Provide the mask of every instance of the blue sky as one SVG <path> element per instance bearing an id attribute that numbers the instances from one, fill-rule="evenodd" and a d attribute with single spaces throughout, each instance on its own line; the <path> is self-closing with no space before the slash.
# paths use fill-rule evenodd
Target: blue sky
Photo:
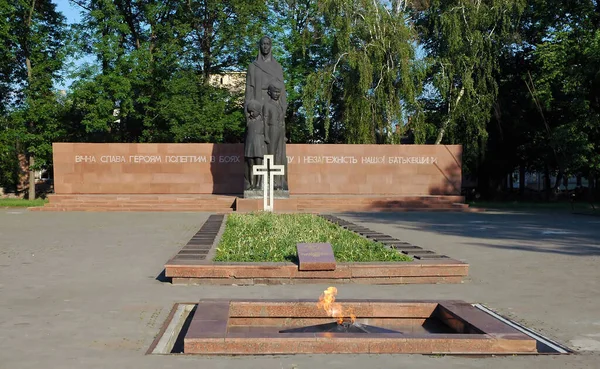
<path id="1" fill-rule="evenodd" d="M 80 19 L 78 7 L 74 5 L 71 5 L 69 0 L 54 0 L 53 2 L 57 4 L 57 8 L 67 19 L 68 23 L 75 23 Z"/>

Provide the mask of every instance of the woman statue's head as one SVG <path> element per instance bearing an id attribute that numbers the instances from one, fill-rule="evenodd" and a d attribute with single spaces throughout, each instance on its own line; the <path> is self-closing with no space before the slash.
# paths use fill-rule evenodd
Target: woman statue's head
<path id="1" fill-rule="evenodd" d="M 271 51 L 272 42 L 270 38 L 267 36 L 265 36 L 261 38 L 259 45 L 260 51 L 263 56 L 265 56 L 270 55 Z"/>

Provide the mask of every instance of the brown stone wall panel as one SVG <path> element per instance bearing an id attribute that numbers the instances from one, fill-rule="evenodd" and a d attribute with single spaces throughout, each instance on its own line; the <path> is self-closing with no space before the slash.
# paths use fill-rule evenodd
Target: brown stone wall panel
<path id="1" fill-rule="evenodd" d="M 243 192 L 243 144 L 122 144 L 54 143 L 54 153 L 56 193 L 139 193 L 238 194 Z M 288 166 L 290 193 L 294 195 L 327 194 L 406 195 L 458 195 L 460 191 L 462 147 L 458 146 L 426 145 L 310 145 L 290 144 L 287 149 L 290 162 Z M 101 184 L 118 184 L 118 186 L 105 186 Z M 152 161 L 152 157 L 161 159 Z"/>

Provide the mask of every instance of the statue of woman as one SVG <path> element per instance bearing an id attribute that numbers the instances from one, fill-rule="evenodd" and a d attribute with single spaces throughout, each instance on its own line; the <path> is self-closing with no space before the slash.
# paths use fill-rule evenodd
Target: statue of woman
<path id="1" fill-rule="evenodd" d="M 248 68 L 246 79 L 245 106 L 251 100 L 256 100 L 264 105 L 269 100 L 268 92 L 268 88 L 271 83 L 276 80 L 283 84 L 284 82 L 282 66 L 272 57 L 271 49 L 272 43 L 270 38 L 265 36 L 260 40 L 259 53 L 255 61 L 252 62 Z M 287 102 L 285 89 L 283 89 L 279 100 L 285 112 L 287 108 Z"/>
<path id="2" fill-rule="evenodd" d="M 276 106 L 281 113 L 277 115 L 276 129 L 272 130 L 267 129 L 265 133 L 268 153 L 274 155 L 274 165 L 285 165 L 285 172 L 284 177 L 276 181 L 275 188 L 283 190 L 287 190 L 287 160 L 285 146 L 285 125 L 284 118 L 287 107 L 287 97 L 284 84 L 283 71 L 282 67 L 272 56 L 271 50 L 272 42 L 270 38 L 265 36 L 260 40 L 259 49 L 259 53 L 256 59 L 249 65 L 246 78 L 246 86 L 244 107 L 246 111 L 250 101 L 256 101 L 264 107 L 268 104 L 270 106 Z M 251 173 L 253 162 L 246 160 L 246 173 Z M 252 188 L 253 180 L 247 176 L 246 181 L 246 189 Z M 272 94 L 269 90 L 269 85 L 273 91 L 274 85 L 277 92 L 277 98 L 273 99 Z M 271 113 L 270 125 L 276 124 L 273 120 L 273 116 Z M 276 134 L 278 137 L 271 137 Z"/>

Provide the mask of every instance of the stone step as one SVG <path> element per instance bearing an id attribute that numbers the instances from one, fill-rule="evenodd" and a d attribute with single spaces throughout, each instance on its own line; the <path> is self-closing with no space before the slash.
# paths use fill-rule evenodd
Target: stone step
<path id="1" fill-rule="evenodd" d="M 82 205 L 99 206 L 109 205 L 120 206 L 222 206 L 230 207 L 233 206 L 233 202 L 229 201 L 211 201 L 209 200 L 205 201 L 183 202 L 155 202 L 144 200 L 146 201 L 81 201 L 71 200 L 64 200 L 66 201 L 53 202 L 49 202 L 48 205 L 69 206 L 78 206 Z"/>
<path id="2" fill-rule="evenodd" d="M 248 201 L 248 199 L 239 199 L 232 195 L 186 194 L 182 195 L 174 194 L 72 194 L 65 195 L 52 193 L 49 197 L 49 203 L 42 207 L 43 211 L 156 211 L 229 212 L 235 209 L 240 204 L 236 201 Z M 315 213 L 352 211 L 367 212 L 408 211 L 472 211 L 467 204 L 460 203 L 462 196 L 398 196 L 324 195 L 301 195 L 293 196 L 288 199 L 276 199 L 275 211 Z M 257 209 L 262 207 L 262 201 L 256 200 L 260 203 Z M 37 208 L 31 210 L 38 211 L 42 210 Z"/>
<path id="3" fill-rule="evenodd" d="M 198 209 L 227 209 L 232 207 L 225 206 L 206 204 L 188 205 L 166 204 L 159 205 L 153 204 L 87 204 L 83 203 L 78 205 L 70 204 L 48 204 L 44 207 L 49 209 L 54 208 L 76 208 L 80 207 L 109 208 L 128 208 L 151 209 L 157 208 L 172 209 L 191 209 L 189 210 Z"/>
<path id="4" fill-rule="evenodd" d="M 126 202 L 142 202 L 165 203 L 175 203 L 186 202 L 193 203 L 209 201 L 216 202 L 228 202 L 233 203 L 237 197 L 231 196 L 190 196 L 168 195 L 49 195 L 48 198 L 50 203 L 67 202 L 109 202 L 113 201 Z"/>
<path id="5" fill-rule="evenodd" d="M 63 206 L 49 207 L 46 206 L 42 207 L 29 208 L 30 211 L 70 211 L 93 212 L 211 212 L 228 213 L 233 211 L 233 209 L 217 208 L 208 207 L 202 208 L 198 207 L 194 208 L 188 207 L 184 208 L 170 207 L 161 207 L 157 206 L 151 207 L 122 207 L 100 206 Z"/>

